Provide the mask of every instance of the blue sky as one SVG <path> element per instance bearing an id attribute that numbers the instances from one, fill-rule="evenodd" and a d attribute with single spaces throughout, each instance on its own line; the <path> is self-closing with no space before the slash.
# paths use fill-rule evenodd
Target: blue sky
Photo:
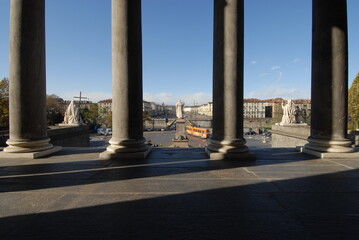
<path id="1" fill-rule="evenodd" d="M 212 93 L 213 4 L 213 0 L 142 0 L 143 62 L 144 100 L 173 105 L 179 99 L 184 99 L 187 105 L 200 104 L 211 101 Z M 245 0 L 245 97 L 262 99 L 280 97 L 287 99 L 310 98 L 311 54 L 311 0 Z M 78 95 L 80 91 L 92 101 L 111 98 L 111 0 L 46 0 L 46 40 L 47 94 L 56 94 L 63 98 L 68 99 Z M 359 0 L 348 0 L 349 58 L 349 85 L 359 71 L 359 44 L 358 17 Z M 9 0 L 0 0 L 0 78 L 9 76 L 8 70 L 9 32 Z"/>

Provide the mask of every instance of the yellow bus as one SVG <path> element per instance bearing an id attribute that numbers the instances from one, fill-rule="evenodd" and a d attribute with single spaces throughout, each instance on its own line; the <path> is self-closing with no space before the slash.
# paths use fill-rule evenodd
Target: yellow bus
<path id="1" fill-rule="evenodd" d="M 186 133 L 187 133 L 191 135 L 203 138 L 208 138 L 209 136 L 209 130 L 205 128 L 201 128 L 190 126 L 186 126 Z"/>

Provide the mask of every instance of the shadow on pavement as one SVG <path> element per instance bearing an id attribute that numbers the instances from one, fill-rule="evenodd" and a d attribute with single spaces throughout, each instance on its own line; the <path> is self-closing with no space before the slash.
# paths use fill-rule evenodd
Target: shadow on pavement
<path id="1" fill-rule="evenodd" d="M 272 183 L 281 190 L 267 193 L 258 193 L 252 189 L 260 187 L 263 183 L 170 195 L 166 196 L 151 196 L 143 199 L 133 200 L 121 199 L 121 193 L 111 198 L 118 198 L 118 202 L 45 213 L 29 214 L 0 218 L 0 239 L 286 239 L 357 239 L 359 232 L 359 211 L 358 178 L 348 181 L 340 181 L 341 177 L 334 173 L 310 177 L 287 180 L 279 180 Z M 83 199 L 89 202 L 95 203 L 104 196 L 93 195 L 91 199 Z M 358 170 L 348 171 L 352 175 L 359 176 Z"/>

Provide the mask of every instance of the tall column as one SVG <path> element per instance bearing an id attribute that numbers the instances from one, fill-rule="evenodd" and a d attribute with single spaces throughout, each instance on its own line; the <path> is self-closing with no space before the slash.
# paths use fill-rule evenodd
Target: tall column
<path id="1" fill-rule="evenodd" d="M 44 0 L 11 0 L 10 11 L 10 73 L 9 94 L 10 124 L 10 139 L 6 142 L 9 146 L 4 149 L 4 153 L 12 153 L 5 156 L 21 157 L 17 153 L 31 153 L 20 155 L 24 157 L 36 158 L 59 150 L 59 148 L 53 148 L 52 144 L 48 144 L 50 140 L 47 136 L 46 117 L 46 90 L 45 57 L 45 4 Z"/>
<path id="2" fill-rule="evenodd" d="M 112 90 L 113 94 L 112 111 L 113 116 L 112 127 L 113 128 L 111 141 L 109 141 L 110 145 L 105 152 L 101 153 L 100 158 L 102 159 L 141 158 L 145 158 L 149 150 L 148 146 L 144 144 L 145 140 L 143 136 L 143 122 L 142 103 L 143 99 L 142 88 L 142 40 L 141 17 L 141 0 L 112 0 Z"/>
<path id="3" fill-rule="evenodd" d="M 244 0 L 214 0 L 214 47 L 213 80 L 213 134 L 209 141 L 207 151 L 210 155 L 211 159 L 232 158 L 252 158 L 255 156 L 248 153 L 249 149 L 245 146 L 246 141 L 243 137 L 243 69 L 244 47 Z"/>
<path id="4" fill-rule="evenodd" d="M 312 100 L 311 129 L 311 134 L 304 148 L 308 153 L 312 151 L 331 153 L 339 153 L 354 152 L 350 142 L 347 138 L 347 112 L 348 70 L 347 31 L 347 17 L 346 0 L 335 0 L 331 1 L 321 0 L 313 0 L 312 41 L 312 77 L 311 96 Z"/>

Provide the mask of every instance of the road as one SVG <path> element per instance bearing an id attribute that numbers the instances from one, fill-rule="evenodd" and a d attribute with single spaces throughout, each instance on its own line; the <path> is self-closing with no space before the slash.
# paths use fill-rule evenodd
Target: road
<path id="1" fill-rule="evenodd" d="M 153 145 L 157 145 L 161 147 L 167 147 L 171 145 L 172 143 L 172 138 L 174 137 L 175 131 L 157 131 L 155 132 L 144 132 L 144 138 L 145 136 L 147 142 L 151 142 Z M 105 147 L 109 145 L 109 143 L 108 143 L 111 138 L 111 136 L 106 136 L 94 134 L 90 134 L 90 147 Z"/>
<path id="2" fill-rule="evenodd" d="M 159 131 L 155 132 L 144 132 L 144 136 L 147 142 L 151 142 L 154 145 L 161 147 L 168 147 L 172 144 L 172 140 L 175 134 L 175 131 Z M 266 148 L 271 147 L 271 138 L 265 138 L 267 142 L 263 142 L 263 136 L 259 135 L 257 136 L 245 136 L 247 143 L 246 145 L 252 149 L 257 148 L 261 148 L 265 147 Z M 111 136 L 99 136 L 93 133 L 90 137 L 90 147 L 105 147 L 109 145 L 108 141 L 110 140 Z M 189 140 L 189 147 L 205 147 L 207 144 L 207 139 L 204 139 L 192 136 L 188 136 Z"/>

